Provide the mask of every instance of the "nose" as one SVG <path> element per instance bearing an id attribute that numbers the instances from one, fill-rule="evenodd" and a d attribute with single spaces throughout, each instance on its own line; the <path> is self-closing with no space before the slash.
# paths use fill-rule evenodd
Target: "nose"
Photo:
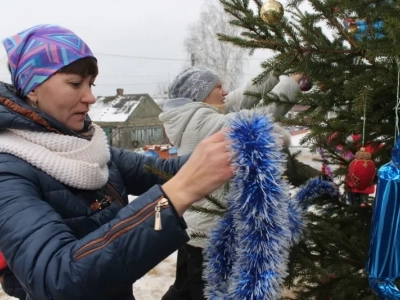
<path id="1" fill-rule="evenodd" d="M 229 95 L 228 94 L 228 93 L 224 88 L 223 90 L 223 96 Z"/>
<path id="2" fill-rule="evenodd" d="M 90 104 L 92 104 L 96 102 L 96 97 L 94 96 L 92 91 L 91 88 L 87 88 L 87 90 L 86 88 L 82 97 L 82 102 Z"/>

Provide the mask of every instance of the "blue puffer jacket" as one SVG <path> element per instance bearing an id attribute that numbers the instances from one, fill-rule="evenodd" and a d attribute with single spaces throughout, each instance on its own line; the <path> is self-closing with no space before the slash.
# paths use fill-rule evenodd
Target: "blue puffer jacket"
<path id="1" fill-rule="evenodd" d="M 27 291 L 27 299 L 75 299 L 132 299 L 132 284 L 158 263 L 188 241 L 184 223 L 171 205 L 165 206 L 161 213 L 162 230 L 158 231 L 154 230 L 156 204 L 163 196 L 160 179 L 144 170 L 146 164 L 174 175 L 188 157 L 165 160 L 146 157 L 130 151 L 112 148 L 109 165 L 109 181 L 106 188 L 96 191 L 79 190 L 68 187 L 17 157 L 0 152 L 0 248 L 6 259 L 10 268 Z M 47 131 L 55 128 L 65 134 L 75 135 L 55 120 L 30 106 L 14 95 L 11 86 L 0 83 L 0 131 L 9 128 L 42 131 Z M 105 194 L 112 197 L 113 201 L 101 210 L 93 210 L 89 206 Z M 136 200 L 128 204 L 128 194 L 140 196 Z"/>

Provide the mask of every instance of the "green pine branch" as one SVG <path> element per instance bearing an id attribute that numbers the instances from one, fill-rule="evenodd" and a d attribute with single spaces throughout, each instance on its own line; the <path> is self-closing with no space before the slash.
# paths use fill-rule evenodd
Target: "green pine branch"
<path id="1" fill-rule="evenodd" d="M 209 215 L 217 216 L 221 217 L 223 216 L 225 212 L 217 209 L 212 209 L 203 207 L 195 206 L 197 205 L 193 205 L 189 208 L 189 212 L 190 211 L 202 214 Z"/>
<path id="2" fill-rule="evenodd" d="M 208 238 L 208 237 L 205 233 L 201 232 L 191 232 L 190 237 L 191 240 L 204 240 Z"/>
<path id="3" fill-rule="evenodd" d="M 149 165 L 145 165 L 144 168 L 144 170 L 154 175 L 155 175 L 164 180 L 167 181 L 173 177 L 173 175 L 169 174 L 168 173 L 163 171 L 159 169 Z"/>
<path id="4" fill-rule="evenodd" d="M 292 118 L 282 117 L 277 120 L 284 126 L 307 126 L 310 132 L 301 141 L 314 152 L 322 148 L 328 166 L 332 166 L 336 182 L 342 188 L 351 160 L 350 156 L 360 149 L 360 143 L 351 141 L 350 136 L 365 133 L 364 142 L 381 147 L 372 155 L 377 168 L 390 161 L 396 122 L 395 108 L 397 103 L 398 78 L 400 55 L 400 6 L 398 1 L 354 0 L 288 0 L 283 19 L 267 25 L 259 16 L 259 10 L 266 0 L 220 0 L 233 25 L 241 29 L 241 33 L 235 36 L 218 35 L 219 40 L 248 50 L 251 54 L 256 50 L 272 52 L 272 56 L 261 63 L 262 71 L 252 79 L 256 83 L 262 83 L 272 71 L 285 75 L 295 72 L 304 72 L 313 81 L 313 89 L 307 92 L 298 92 L 295 102 L 307 108 Z M 343 191 L 339 198 L 324 196 L 308 200 L 310 209 L 306 217 L 306 229 L 302 240 L 292 249 L 289 265 L 289 275 L 286 279 L 286 287 L 294 291 L 296 299 L 331 300 L 354 299 L 377 299 L 369 286 L 364 269 L 367 258 L 372 214 L 373 198 L 363 207 L 347 204 L 346 195 Z M 303 184 L 311 177 L 320 176 L 321 172 L 299 161 L 296 153 L 287 152 L 288 162 L 285 174 L 289 182 L 296 186 Z M 367 30 L 352 32 L 346 29 L 343 22 L 346 17 L 365 21 Z M 263 105 L 278 104 L 278 95 L 263 95 Z M 198 213 L 215 213 L 222 210 L 222 206 L 215 205 L 215 211 L 203 211 Z M 314 11 L 305 12 L 299 8 L 307 3 Z M 383 28 L 374 28 L 376 21 L 383 21 Z M 366 117 L 364 121 L 364 108 Z"/>

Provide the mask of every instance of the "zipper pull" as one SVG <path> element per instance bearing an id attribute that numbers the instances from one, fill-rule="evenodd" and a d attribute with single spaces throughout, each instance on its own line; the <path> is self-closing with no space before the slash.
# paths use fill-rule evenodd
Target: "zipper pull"
<path id="1" fill-rule="evenodd" d="M 168 206 L 168 201 L 166 198 L 162 198 L 157 204 L 155 207 L 155 222 L 154 229 L 157 231 L 162 230 L 161 215 L 161 207 L 164 206 Z"/>

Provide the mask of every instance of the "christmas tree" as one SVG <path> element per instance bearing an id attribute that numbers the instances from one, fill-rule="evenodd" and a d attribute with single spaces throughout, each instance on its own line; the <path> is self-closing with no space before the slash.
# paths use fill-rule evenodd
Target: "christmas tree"
<path id="1" fill-rule="evenodd" d="M 240 36 L 218 35 L 220 40 L 248 49 L 251 53 L 258 49 L 273 50 L 273 56 L 262 63 L 263 71 L 254 81 L 262 81 L 271 71 L 287 74 L 298 72 L 305 73 L 307 82 L 302 83 L 303 92 L 298 97 L 298 104 L 306 106 L 305 110 L 292 118 L 284 117 L 278 120 L 288 126 L 301 126 L 309 128 L 309 132 L 303 140 L 312 150 L 321 154 L 326 176 L 338 184 L 338 197 L 323 196 L 308 201 L 309 209 L 304 237 L 292 250 L 288 276 L 286 282 L 287 286 L 295 291 L 295 299 L 378 299 L 368 284 L 368 274 L 364 271 L 367 258 L 371 223 L 373 198 L 366 197 L 354 199 L 354 189 L 357 185 L 350 176 L 357 167 L 351 164 L 359 158 L 363 158 L 364 148 L 372 154 L 371 162 L 378 168 L 390 160 L 390 155 L 398 130 L 400 55 L 400 23 L 399 19 L 400 7 L 398 1 L 339 0 L 291 0 L 283 7 L 276 1 L 220 0 L 226 12 L 231 18 L 231 24 L 242 28 Z M 302 184 L 301 171 L 290 167 L 286 174 L 293 185 Z M 262 100 L 265 105 L 280 102 L 278 95 L 268 95 Z M 308 90 L 307 85 L 312 81 L 312 88 Z M 369 174 L 367 180 L 373 180 L 373 175 Z"/>

